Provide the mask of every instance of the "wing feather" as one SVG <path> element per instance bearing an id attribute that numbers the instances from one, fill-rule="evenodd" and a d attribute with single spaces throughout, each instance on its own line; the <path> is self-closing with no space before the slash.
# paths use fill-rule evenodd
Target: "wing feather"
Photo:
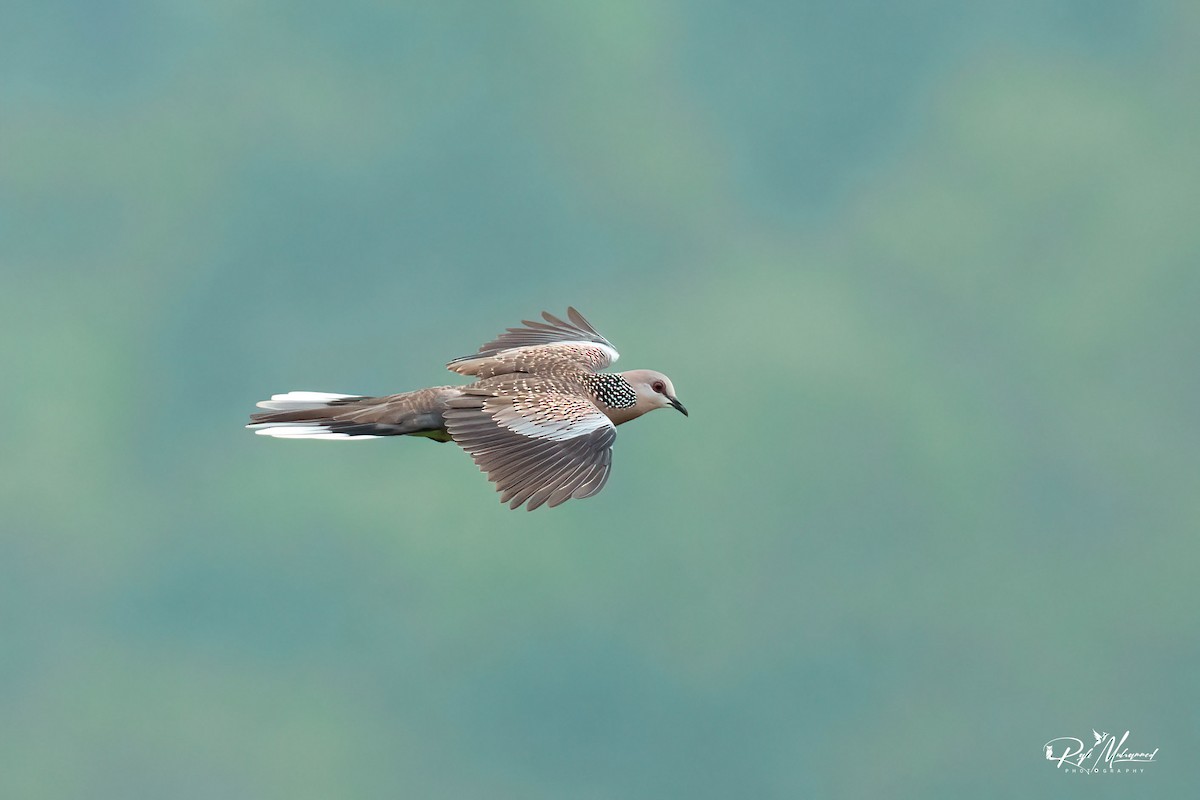
<path id="1" fill-rule="evenodd" d="M 444 416 L 450 436 L 470 454 L 501 494 L 501 501 L 515 509 L 524 504 L 530 511 L 548 502 L 553 507 L 573 497 L 585 497 L 597 493 L 607 480 L 616 429 L 604 414 L 586 398 L 558 389 L 534 386 L 528 391 L 502 395 L 482 384 L 467 389 L 464 395 L 452 401 Z"/>
<path id="2" fill-rule="evenodd" d="M 481 346 L 478 353 L 454 359 L 446 367 L 456 373 L 484 378 L 514 372 L 552 372 L 556 366 L 568 365 L 597 372 L 612 365 L 619 357 L 618 351 L 574 308 L 569 307 L 566 321 L 547 312 L 541 313 L 545 322 L 524 320 L 521 327 L 513 327 Z"/>

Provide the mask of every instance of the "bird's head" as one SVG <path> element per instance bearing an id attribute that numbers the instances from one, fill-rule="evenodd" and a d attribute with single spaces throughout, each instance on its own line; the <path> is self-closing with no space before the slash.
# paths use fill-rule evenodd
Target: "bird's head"
<path id="1" fill-rule="evenodd" d="M 672 407 L 687 416 L 687 409 L 678 401 L 672 381 L 664 374 L 651 370 L 632 370 L 621 374 L 635 391 L 637 395 L 636 408 L 642 413 L 658 408 Z"/>

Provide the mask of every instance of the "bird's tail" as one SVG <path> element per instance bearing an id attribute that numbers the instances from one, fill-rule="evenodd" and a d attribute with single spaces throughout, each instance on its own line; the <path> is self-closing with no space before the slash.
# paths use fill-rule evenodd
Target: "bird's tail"
<path id="1" fill-rule="evenodd" d="M 274 395 L 270 400 L 259 402 L 256 406 L 268 410 L 250 415 L 251 422 L 247 426 L 258 434 L 280 438 L 296 438 L 334 440 L 369 439 L 384 436 L 411 435 L 422 436 L 439 441 L 450 441 L 443 419 L 443 410 L 448 399 L 460 393 L 455 387 L 436 387 L 403 394 L 378 397 L 299 391 Z"/>

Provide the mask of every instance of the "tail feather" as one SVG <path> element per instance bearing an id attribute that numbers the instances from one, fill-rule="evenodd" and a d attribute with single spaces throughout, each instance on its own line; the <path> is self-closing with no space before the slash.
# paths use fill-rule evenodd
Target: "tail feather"
<path id="1" fill-rule="evenodd" d="M 268 401 L 261 401 L 256 404 L 259 408 L 281 411 L 303 410 L 326 407 L 331 405 L 366 399 L 362 396 L 320 392 L 300 391 L 296 391 L 283 394 L 276 394 Z"/>
<path id="2" fill-rule="evenodd" d="M 301 391 L 275 395 L 270 400 L 259 402 L 257 406 L 268 410 L 252 414 L 247 428 L 253 429 L 256 434 L 280 438 L 297 439 L 350 440 L 379 438 L 383 436 L 416 435 L 440 441 L 449 441 L 442 414 L 446 398 L 459 392 L 453 387 L 437 387 L 403 394 L 379 397 Z"/>
<path id="3" fill-rule="evenodd" d="M 353 433 L 343 430 L 335 430 L 330 424 L 282 423 L 265 422 L 246 426 L 255 429 L 255 434 L 281 438 L 297 438 L 331 440 L 362 440 L 379 438 L 379 434 L 371 433 Z M 364 426 L 370 428 L 375 426 Z"/>

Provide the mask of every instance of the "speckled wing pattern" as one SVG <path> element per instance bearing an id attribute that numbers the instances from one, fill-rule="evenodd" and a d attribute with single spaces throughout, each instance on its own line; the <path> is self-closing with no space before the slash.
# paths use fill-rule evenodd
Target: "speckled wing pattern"
<path id="1" fill-rule="evenodd" d="M 553 507 L 571 498 L 586 498 L 599 492 L 608 478 L 616 429 L 610 420 L 582 393 L 578 384 L 550 377 L 512 374 L 486 380 L 465 388 L 463 395 L 450 401 L 445 414 L 446 428 L 455 441 L 466 450 L 502 494 L 501 500 L 514 509 L 525 503 L 530 511 L 544 504 Z"/>
<path id="2" fill-rule="evenodd" d="M 474 376 L 481 379 L 498 375 L 522 372 L 548 374 L 564 370 L 579 369 L 595 372 L 607 368 L 619 358 L 618 351 L 573 307 L 568 309 L 567 321 L 543 311 L 544 322 L 524 320 L 521 327 L 510 328 L 493 340 L 483 345 L 476 354 L 455 359 L 446 367 L 459 374 Z"/>

